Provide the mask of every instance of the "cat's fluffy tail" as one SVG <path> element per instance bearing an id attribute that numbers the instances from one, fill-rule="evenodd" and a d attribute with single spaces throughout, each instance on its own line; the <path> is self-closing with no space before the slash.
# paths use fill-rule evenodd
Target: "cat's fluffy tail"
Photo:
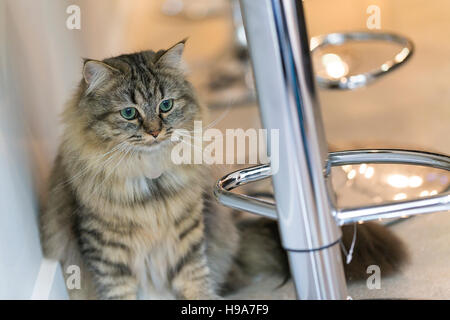
<path id="1" fill-rule="evenodd" d="M 408 260 L 407 250 L 403 242 L 390 230 L 385 226 L 375 223 L 357 224 L 356 241 L 351 262 L 344 266 L 345 272 L 348 279 L 365 279 L 368 277 L 367 270 L 368 266 L 373 265 L 379 266 L 383 276 L 388 276 L 400 270 L 401 266 Z M 343 235 L 342 240 L 345 247 L 349 250 L 354 236 L 354 226 L 349 225 L 342 228 Z"/>
<path id="2" fill-rule="evenodd" d="M 232 291 L 248 284 L 254 276 L 262 273 L 269 274 L 276 274 L 286 278 L 290 276 L 287 256 L 281 245 L 277 225 L 275 221 L 263 218 L 244 217 L 240 216 L 237 220 L 237 226 L 241 235 L 240 247 L 224 291 Z M 392 231 L 381 225 L 374 223 L 357 224 L 356 239 L 352 260 L 350 264 L 344 263 L 344 268 L 347 279 L 352 280 L 364 279 L 368 278 L 367 267 L 371 265 L 379 265 L 382 276 L 387 276 L 399 270 L 408 257 L 406 249 L 403 243 Z M 353 240 L 354 226 L 346 226 L 342 228 L 343 233 L 342 242 L 348 251 Z"/>

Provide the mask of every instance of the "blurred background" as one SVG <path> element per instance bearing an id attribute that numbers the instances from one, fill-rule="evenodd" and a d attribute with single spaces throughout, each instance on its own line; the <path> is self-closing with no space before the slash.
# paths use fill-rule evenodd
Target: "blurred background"
<path id="1" fill-rule="evenodd" d="M 45 186 L 57 148 L 61 132 L 60 113 L 81 78 L 82 57 L 99 59 L 142 50 L 166 48 L 189 36 L 184 56 L 190 68 L 190 78 L 197 90 L 201 101 L 209 108 L 216 128 L 260 128 L 260 121 L 239 13 L 236 0 L 0 0 L 0 54 L 1 64 L 0 101 L 2 113 L 0 120 L 0 299 L 28 299 L 32 297 L 43 271 L 36 219 L 40 201 L 45 198 Z M 327 137 L 331 150 L 366 148 L 404 148 L 450 154 L 450 2 L 446 0 L 370 0 L 304 0 L 309 37 L 340 31 L 367 31 L 368 7 L 375 4 L 380 10 L 380 29 L 375 31 L 395 32 L 411 39 L 415 46 L 415 54 L 405 65 L 370 85 L 353 91 L 318 90 Z M 383 281 L 380 290 L 368 290 L 364 283 L 350 284 L 350 294 L 357 298 L 387 297 L 408 298 L 450 298 L 450 216 L 443 213 L 409 219 L 391 227 L 408 243 L 412 258 L 410 265 L 399 275 Z M 365 165 L 335 169 L 334 180 L 339 203 L 343 205 L 356 205 L 424 196 L 448 189 L 450 176 L 442 171 L 404 166 Z M 346 62 L 345 72 L 366 70 L 380 65 L 399 50 L 385 44 L 373 44 L 367 47 L 350 46 L 336 49 Z M 274 293 L 271 283 L 260 283 L 258 291 L 251 287 L 236 298 L 295 298 L 291 284 Z M 56 280 L 49 290 L 49 298 L 66 298 L 60 274 L 61 270 L 56 270 Z M 72 4 L 80 8 L 80 29 L 69 29 L 66 24 L 73 11 L 67 11 Z M 217 178 L 236 168 L 224 165 L 217 168 Z M 323 60 L 313 57 L 316 72 L 324 68 Z"/>

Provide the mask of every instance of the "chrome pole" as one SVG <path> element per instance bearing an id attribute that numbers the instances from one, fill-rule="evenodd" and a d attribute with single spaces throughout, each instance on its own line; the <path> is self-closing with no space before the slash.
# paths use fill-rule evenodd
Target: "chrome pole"
<path id="1" fill-rule="evenodd" d="M 269 130 L 279 130 L 279 162 L 275 169 L 272 161 L 272 178 L 275 194 L 277 213 L 283 247 L 287 250 L 293 279 L 299 299 L 346 299 L 347 291 L 339 243 L 341 236 L 341 231 L 333 217 L 334 200 L 330 182 L 325 177 L 326 170 L 327 146 L 315 89 L 308 39 L 306 31 L 302 2 L 294 0 L 240 0 L 259 101 L 260 111 L 264 127 Z M 268 145 L 269 153 L 272 148 Z"/>

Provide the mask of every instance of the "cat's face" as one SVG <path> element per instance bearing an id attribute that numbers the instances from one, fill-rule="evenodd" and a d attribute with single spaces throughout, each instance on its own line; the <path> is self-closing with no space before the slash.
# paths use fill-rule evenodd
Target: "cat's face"
<path id="1" fill-rule="evenodd" d="M 156 52 L 148 51 L 115 57 L 101 62 L 90 60 L 85 62 L 83 73 L 85 81 L 83 86 L 84 94 L 80 102 L 80 107 L 85 114 L 87 124 L 86 129 L 91 131 L 100 143 L 106 143 L 111 146 L 120 145 L 138 151 L 150 152 L 161 147 L 170 145 L 170 135 L 177 129 L 193 130 L 193 121 L 198 119 L 200 110 L 191 87 L 184 77 L 181 64 L 181 55 L 185 43 L 179 43 L 169 50 Z"/>

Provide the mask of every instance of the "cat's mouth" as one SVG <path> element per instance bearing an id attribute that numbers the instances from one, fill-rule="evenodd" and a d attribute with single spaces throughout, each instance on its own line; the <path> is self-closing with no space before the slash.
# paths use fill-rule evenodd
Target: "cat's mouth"
<path id="1" fill-rule="evenodd" d="M 156 151 L 165 145 L 169 142 L 170 142 L 170 138 L 166 135 L 160 136 L 156 138 L 144 137 L 140 135 L 141 136 L 136 136 L 132 137 L 138 139 L 132 139 L 130 142 L 134 147 L 137 151 L 144 152 L 154 152 Z"/>

